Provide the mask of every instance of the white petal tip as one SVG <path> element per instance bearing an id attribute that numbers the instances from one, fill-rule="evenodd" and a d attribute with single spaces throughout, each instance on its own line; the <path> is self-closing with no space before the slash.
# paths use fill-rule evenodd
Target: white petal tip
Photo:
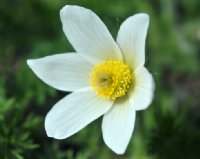
<path id="1" fill-rule="evenodd" d="M 143 17 L 149 18 L 149 15 L 146 13 L 140 13 L 140 15 L 145 16 Z"/>
<path id="2" fill-rule="evenodd" d="M 139 16 L 137 17 L 144 20 L 142 21 L 149 22 L 149 15 L 145 13 L 139 13 L 134 16 Z"/>
<path id="3" fill-rule="evenodd" d="M 32 60 L 29 59 L 26 61 L 28 65 L 30 65 L 32 61 Z"/>
<path id="4" fill-rule="evenodd" d="M 47 126 L 46 121 L 45 119 L 45 130 L 48 137 L 53 138 L 59 140 L 65 139 L 66 137 L 62 135 L 62 137 L 55 129 L 51 129 L 50 125 Z"/>
<path id="5" fill-rule="evenodd" d="M 47 131 L 46 129 L 46 133 L 48 137 L 53 138 L 59 140 L 65 139 L 66 137 L 61 136 L 56 133 L 57 132 L 53 133 L 51 131 Z"/>
<path id="6" fill-rule="evenodd" d="M 103 137 L 104 141 L 107 146 L 115 153 L 119 155 L 123 155 L 124 154 L 126 150 L 128 145 L 124 148 L 126 149 L 123 148 L 120 148 L 113 145 L 112 144 L 112 143 L 107 142 L 108 140 L 107 141 L 103 135 Z"/>
<path id="7" fill-rule="evenodd" d="M 50 133 L 49 134 L 46 130 L 46 133 L 49 138 L 53 138 L 58 140 L 62 140 L 66 138 L 67 137 L 62 137 L 56 134 L 54 135 Z"/>
<path id="8" fill-rule="evenodd" d="M 114 152 L 119 155 L 122 155 L 126 152 L 124 151 L 120 151 L 116 152 L 118 151 Z"/>
<path id="9" fill-rule="evenodd" d="M 65 5 L 60 11 L 60 17 L 63 18 L 66 16 L 67 12 L 68 12 L 73 9 L 78 9 L 82 8 L 82 7 L 74 5 Z"/>
<path id="10" fill-rule="evenodd" d="M 35 72 L 36 70 L 34 69 L 36 69 L 38 64 L 37 61 L 37 60 L 32 59 L 28 59 L 27 61 L 27 65 L 33 70 L 33 72 L 37 73 Z"/>
<path id="11" fill-rule="evenodd" d="M 123 155 L 125 152 L 125 150 L 111 150 L 114 152 L 119 155 Z"/>
<path id="12" fill-rule="evenodd" d="M 33 63 L 34 60 L 29 59 L 26 61 L 28 66 L 31 68 L 32 68 L 34 61 Z"/>
<path id="13" fill-rule="evenodd" d="M 51 125 L 49 124 L 49 120 L 48 113 L 45 119 L 44 125 L 47 136 L 52 138 L 56 138 L 55 136 L 56 132 L 55 134 L 56 130 L 55 129 L 51 129 Z"/>
<path id="14" fill-rule="evenodd" d="M 119 155 L 123 155 L 124 154 L 126 149 L 121 149 L 115 148 L 112 146 L 113 147 L 109 146 L 110 145 L 105 142 L 106 145 L 115 153 Z M 104 139 L 104 141 L 105 141 L 105 140 Z"/>
<path id="15" fill-rule="evenodd" d="M 69 8 L 69 5 L 67 5 L 63 7 L 60 11 L 60 16 L 64 16 L 65 12 L 66 9 Z"/>
<path id="16" fill-rule="evenodd" d="M 46 130 L 46 135 L 51 138 L 54 138 L 54 136 Z"/>

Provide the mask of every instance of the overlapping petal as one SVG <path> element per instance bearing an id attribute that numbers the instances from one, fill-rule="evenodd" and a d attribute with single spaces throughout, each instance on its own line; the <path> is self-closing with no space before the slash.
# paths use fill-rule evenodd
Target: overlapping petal
<path id="1" fill-rule="evenodd" d="M 37 59 L 28 60 L 27 62 L 29 66 L 38 77 L 43 81 L 49 85 L 59 90 L 68 91 L 74 91 L 89 86 L 89 82 L 88 81 L 90 72 L 93 65 L 91 64 L 76 53 L 67 53 L 63 54 L 58 54 L 41 58 Z"/>
<path id="2" fill-rule="evenodd" d="M 51 137 L 58 139 L 63 139 L 68 137 L 74 134 L 83 128 L 91 122 L 99 117 L 105 113 L 110 109 L 113 104 L 113 101 L 109 100 L 104 100 L 96 95 L 94 91 L 90 89 L 85 89 L 87 90 L 78 91 L 74 92 L 71 94 L 65 97 L 61 100 L 55 105 L 54 106 L 47 115 L 45 121 L 45 128 L 48 136 Z"/>
<path id="3" fill-rule="evenodd" d="M 141 13 L 130 17 L 124 21 L 120 27 L 117 38 L 117 42 L 124 56 L 125 62 L 127 64 L 131 67 L 132 67 L 133 70 L 140 66 L 144 65 L 145 61 L 145 43 L 147 32 L 148 27 L 149 23 L 149 17 L 147 14 Z"/>
<path id="4" fill-rule="evenodd" d="M 121 60 L 122 56 L 120 50 L 108 30 L 104 24 L 96 14 L 90 10 L 82 7 L 76 6 L 66 6 L 61 9 L 60 14 L 61 19 L 63 26 L 63 30 L 69 41 L 77 52 L 84 57 L 89 60 L 93 63 L 96 64 L 103 60 Z"/>
<path id="5" fill-rule="evenodd" d="M 115 153 L 119 154 L 123 154 L 125 151 L 131 138 L 134 127 L 135 121 L 135 111 L 133 107 L 131 105 L 129 101 L 128 97 L 124 97 L 126 98 L 118 99 L 113 106 L 109 111 L 109 112 L 104 115 L 103 120 L 102 126 L 103 136 L 105 142 L 108 147 L 112 149 Z"/>
<path id="6" fill-rule="evenodd" d="M 129 92 L 129 97 L 131 105 L 133 106 L 135 110 L 143 110 L 147 108 L 151 103 L 153 98 L 154 90 L 154 83 L 152 75 L 149 72 L 145 67 L 141 67 L 135 70 L 133 78 L 134 78 L 134 83 L 132 87 Z"/>

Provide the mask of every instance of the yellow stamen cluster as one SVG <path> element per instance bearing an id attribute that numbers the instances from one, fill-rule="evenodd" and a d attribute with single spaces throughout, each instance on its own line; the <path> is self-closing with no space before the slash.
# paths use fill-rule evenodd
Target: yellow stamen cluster
<path id="1" fill-rule="evenodd" d="M 110 99 L 115 100 L 116 98 L 124 96 L 128 90 L 132 81 L 132 73 L 130 69 L 127 65 L 120 61 L 112 60 L 107 60 L 109 61 L 104 61 L 99 64 L 93 68 L 92 72 L 90 76 L 90 83 L 96 92 L 99 96 L 106 99 Z"/>

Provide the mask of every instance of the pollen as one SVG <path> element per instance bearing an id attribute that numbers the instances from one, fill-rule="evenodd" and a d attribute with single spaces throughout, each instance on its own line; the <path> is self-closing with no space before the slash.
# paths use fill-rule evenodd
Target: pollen
<path id="1" fill-rule="evenodd" d="M 94 67 L 90 75 L 90 79 L 89 80 L 91 85 L 94 89 L 98 96 L 99 96 L 105 99 L 110 99 L 115 100 L 116 98 L 124 96 L 128 91 L 133 79 L 132 78 L 132 73 L 131 69 L 127 65 L 120 61 L 114 60 L 109 60 L 107 61 L 103 61 Z"/>

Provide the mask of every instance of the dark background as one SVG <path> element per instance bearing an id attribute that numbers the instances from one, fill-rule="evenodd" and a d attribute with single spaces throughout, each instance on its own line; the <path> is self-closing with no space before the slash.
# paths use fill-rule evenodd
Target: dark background
<path id="1" fill-rule="evenodd" d="M 133 159 L 200 159 L 200 0 L 59 0 L 55 1 L 51 0 L 1 0 L 0 3 L 0 159 Z M 112 151 L 107 148 L 102 139 L 101 126 L 101 118 L 91 124 L 70 138 L 63 140 L 56 140 L 47 137 L 44 128 L 44 119 L 46 114 L 55 103 L 66 94 L 55 90 L 46 85 L 37 78 L 28 67 L 26 63 L 26 59 L 31 58 L 38 58 L 43 56 L 72 51 L 73 49 L 62 32 L 62 28 L 59 15 L 60 9 L 67 4 L 74 4 L 83 6 L 92 10 L 102 19 L 109 29 L 115 39 L 120 25 L 127 17 L 139 12 L 147 12 L 150 16 L 150 26 L 148 34 L 146 49 L 146 66 L 153 75 L 156 83 L 156 88 L 154 101 L 148 109 L 137 113 L 136 127 L 132 138 L 125 154 L 121 156 L 115 155 Z"/>

